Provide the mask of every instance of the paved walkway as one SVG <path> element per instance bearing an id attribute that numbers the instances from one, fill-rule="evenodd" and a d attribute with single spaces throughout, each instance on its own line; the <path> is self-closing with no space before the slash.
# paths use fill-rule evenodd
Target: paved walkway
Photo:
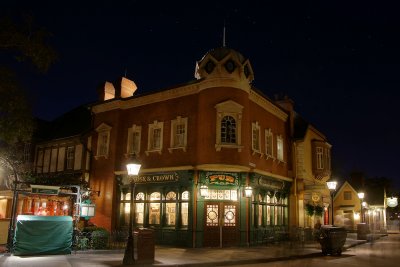
<path id="1" fill-rule="evenodd" d="M 322 255 L 320 246 L 318 242 L 312 241 L 304 244 L 292 244 L 289 242 L 283 242 L 266 246 L 252 247 L 218 248 L 177 248 L 157 246 L 155 252 L 155 262 L 152 264 L 140 264 L 140 266 L 219 266 L 241 264 L 261 263 L 281 260 L 295 258 L 317 257 Z M 10 255 L 4 253 L 0 255 L 0 266 L 5 267 L 23 267 L 27 266 L 32 267 L 59 267 L 82 266 L 121 266 L 124 250 L 103 250 L 101 251 L 79 251 L 70 255 L 38 256 L 23 257 Z M 344 249 L 367 242 L 360 240 L 356 240 L 356 234 L 350 233 L 349 232 Z"/>

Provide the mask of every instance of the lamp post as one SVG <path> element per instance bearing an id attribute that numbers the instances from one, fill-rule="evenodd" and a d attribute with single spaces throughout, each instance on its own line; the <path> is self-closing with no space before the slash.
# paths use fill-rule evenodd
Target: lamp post
<path id="1" fill-rule="evenodd" d="M 336 181 L 330 181 L 326 182 L 327 184 L 328 190 L 329 188 L 331 195 L 331 215 L 332 227 L 334 224 L 334 218 L 333 201 L 334 193 L 336 189 L 337 183 Z"/>
<path id="2" fill-rule="evenodd" d="M 132 180 L 130 182 L 130 206 L 129 223 L 128 238 L 124 255 L 123 261 L 123 265 L 131 265 L 135 263 L 134 252 L 134 237 L 132 231 L 133 233 L 133 202 L 135 187 L 135 183 L 133 178 L 132 176 Z M 129 178 L 131 176 L 138 175 L 138 174 L 140 170 L 141 166 L 140 162 L 136 159 L 136 155 L 134 153 L 126 165 Z"/>
<path id="3" fill-rule="evenodd" d="M 359 191 L 358 196 L 360 200 L 360 209 L 361 219 L 361 223 L 365 222 L 364 221 L 363 214 L 363 200 L 365 195 L 364 192 L 360 192 Z"/>

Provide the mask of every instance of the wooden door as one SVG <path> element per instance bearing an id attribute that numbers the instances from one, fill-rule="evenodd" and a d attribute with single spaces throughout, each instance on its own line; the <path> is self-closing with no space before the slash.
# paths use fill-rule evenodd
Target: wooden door
<path id="1" fill-rule="evenodd" d="M 239 236 L 238 213 L 238 206 L 236 203 L 222 202 L 210 202 L 205 204 L 205 214 L 203 246 L 206 247 L 222 247 L 235 246 L 239 244 Z"/>

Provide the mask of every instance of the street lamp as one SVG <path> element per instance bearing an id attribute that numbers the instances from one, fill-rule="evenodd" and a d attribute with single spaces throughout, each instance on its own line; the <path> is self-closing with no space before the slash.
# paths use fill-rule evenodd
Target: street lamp
<path id="1" fill-rule="evenodd" d="M 333 201 L 334 193 L 336 189 L 337 183 L 336 181 L 330 181 L 326 182 L 327 184 L 328 190 L 329 188 L 331 195 L 331 215 L 332 225 L 334 225 L 334 218 Z"/>
<path id="2" fill-rule="evenodd" d="M 361 219 L 361 223 L 365 222 L 364 221 L 363 216 L 363 204 L 362 206 L 363 200 L 365 195 L 364 192 L 360 192 L 359 191 L 358 196 L 360 200 L 360 207 Z"/>
<path id="3" fill-rule="evenodd" d="M 135 184 L 133 177 L 132 176 L 132 180 L 130 182 L 130 206 L 128 238 L 124 255 L 123 261 L 123 265 L 131 265 L 135 263 L 134 252 L 134 248 L 133 231 L 132 227 L 133 223 L 133 200 L 134 196 Z M 131 158 L 128 161 L 126 165 L 129 178 L 131 176 L 138 175 L 138 174 L 140 170 L 141 166 L 140 162 L 136 159 L 136 155 L 134 153 Z"/>

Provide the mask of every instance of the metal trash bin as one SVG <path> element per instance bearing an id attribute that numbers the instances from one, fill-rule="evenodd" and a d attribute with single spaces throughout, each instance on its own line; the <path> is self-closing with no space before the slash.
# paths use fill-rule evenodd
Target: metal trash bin
<path id="1" fill-rule="evenodd" d="M 342 227 L 328 226 L 325 226 L 321 227 L 320 232 L 319 242 L 321 246 L 323 256 L 324 255 L 328 255 L 328 254 L 332 255 L 336 254 L 340 256 L 347 237 L 347 233 L 346 229 Z"/>
<path id="2" fill-rule="evenodd" d="M 135 238 L 135 258 L 136 262 L 141 264 L 144 263 L 154 263 L 155 253 L 155 243 L 154 230 L 146 228 L 136 228 L 134 232 Z"/>

